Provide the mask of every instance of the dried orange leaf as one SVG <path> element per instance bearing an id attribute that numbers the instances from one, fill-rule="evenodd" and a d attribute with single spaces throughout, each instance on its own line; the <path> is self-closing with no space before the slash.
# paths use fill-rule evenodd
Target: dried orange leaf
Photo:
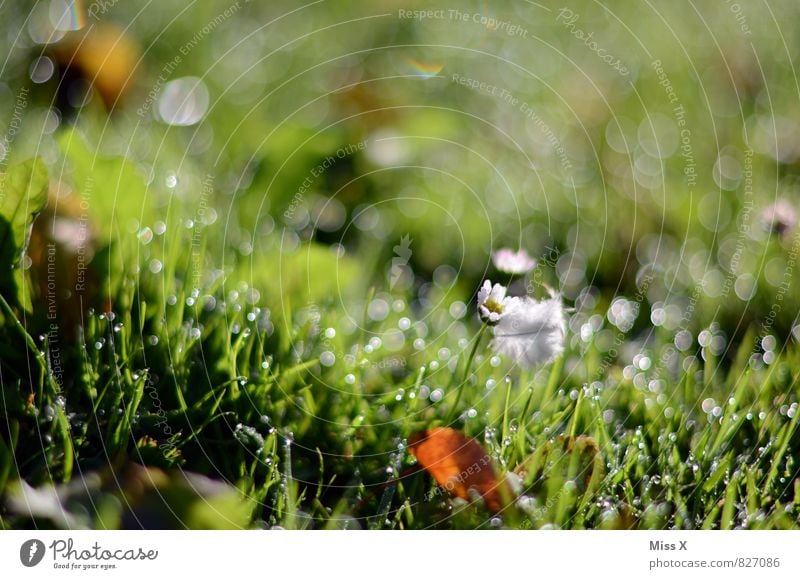
<path id="1" fill-rule="evenodd" d="M 471 488 L 482 497 L 488 509 L 493 512 L 501 511 L 506 502 L 503 497 L 508 492 L 503 482 L 496 475 L 490 458 L 476 441 L 451 428 L 439 427 L 415 433 L 409 439 L 409 450 L 416 457 L 420 464 L 436 481 L 438 485 L 458 497 L 467 500 L 471 500 L 470 492 Z"/>

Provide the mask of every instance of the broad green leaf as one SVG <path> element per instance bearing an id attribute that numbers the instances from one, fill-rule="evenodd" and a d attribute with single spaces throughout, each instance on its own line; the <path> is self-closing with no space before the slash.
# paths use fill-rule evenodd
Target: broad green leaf
<path id="1" fill-rule="evenodd" d="M 80 192 L 82 199 L 89 209 L 93 222 L 102 242 L 116 241 L 122 231 L 120 224 L 133 220 L 147 222 L 152 219 L 152 210 L 147 199 L 147 187 L 141 174 L 129 160 L 123 157 L 108 157 L 95 151 L 75 129 L 64 131 L 59 138 L 59 144 L 67 159 L 72 170 L 73 183 Z"/>
<path id="2" fill-rule="evenodd" d="M 0 173 L 0 268 L 7 273 L 0 276 L 0 290 L 11 302 L 30 310 L 31 306 L 30 297 L 27 291 L 21 260 L 29 240 L 32 225 L 37 216 L 47 204 L 48 194 L 48 174 L 44 163 L 40 158 L 35 158 L 11 167 L 7 173 Z"/>

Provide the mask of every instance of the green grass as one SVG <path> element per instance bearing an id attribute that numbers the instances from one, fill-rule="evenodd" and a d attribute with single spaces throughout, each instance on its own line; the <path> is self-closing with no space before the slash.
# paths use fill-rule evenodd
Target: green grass
<path id="1" fill-rule="evenodd" d="M 676 350 L 668 332 L 657 332 L 647 344 L 618 335 L 641 355 L 637 367 L 612 361 L 591 336 L 577 340 L 580 325 L 592 312 L 573 313 L 567 353 L 551 367 L 524 373 L 493 357 L 483 341 L 456 409 L 456 376 L 461 376 L 478 325 L 471 315 L 456 321 L 450 316 L 447 292 L 435 286 L 429 294 L 429 306 L 409 306 L 409 295 L 394 291 L 395 306 L 384 321 L 349 320 L 330 298 L 268 307 L 247 303 L 247 284 L 232 279 L 210 282 L 193 298 L 175 279 L 141 269 L 140 275 L 121 274 L 113 290 L 114 315 L 89 311 L 77 342 L 57 346 L 18 335 L 5 338 L 51 355 L 55 346 L 69 372 L 60 379 L 34 366 L 35 387 L 3 368 L 4 423 L 16 434 L 2 449 L 3 471 L 13 494 L 16 476 L 34 486 L 68 482 L 83 473 L 125 460 L 168 469 L 181 468 L 231 482 L 248 506 L 237 525 L 297 528 L 450 528 L 502 526 L 529 528 L 790 528 L 796 525 L 800 504 L 796 491 L 798 351 L 793 347 L 777 353 L 768 366 L 753 359 L 754 333 L 741 343 L 731 361 L 718 362 L 707 349 Z M 523 485 L 523 501 L 502 514 L 502 524 L 477 506 L 454 506 L 443 493 L 425 501 L 431 482 L 422 472 L 402 478 L 386 488 L 413 461 L 403 445 L 412 432 L 437 424 L 450 424 L 482 442 L 500 472 L 510 471 L 561 435 L 587 435 L 598 443 L 604 469 L 590 489 L 580 483 L 592 463 L 570 461 L 570 453 L 544 454 Z M 186 268 L 186 255 L 179 252 L 190 232 L 180 230 L 162 249 L 176 272 Z M 398 347 L 398 333 L 391 333 L 392 353 L 374 341 L 407 317 L 415 321 Z M 32 522 L 8 511 L 1 519 L 12 529 Z M 359 312 L 376 289 L 363 285 L 363 296 L 346 311 Z M 336 355 L 332 366 L 318 363 L 325 351 Z M 296 257 L 305 259 L 317 249 L 301 246 Z M 430 392 L 443 389 L 443 398 L 433 403 Z M 335 272 L 336 257 L 323 257 Z M 29 388 L 35 404 L 25 405 Z"/>
<path id="2" fill-rule="evenodd" d="M 198 126 L 171 127 L 136 111 L 166 61 L 229 2 L 208 3 L 168 25 L 119 2 L 104 19 L 132 23 L 146 66 L 136 79 L 140 92 L 111 115 L 95 100 L 48 132 L 41 114 L 57 94 L 56 80 L 34 86 L 27 75 L 36 50 L 12 45 L 0 88 L 30 88 L 29 115 L 0 170 L 37 155 L 48 168 L 52 199 L 33 229 L 52 234 L 56 187 L 73 224 L 89 223 L 87 289 L 78 300 L 62 293 L 75 288 L 75 256 L 60 244 L 55 279 L 58 316 L 50 318 L 47 263 L 31 242 L 31 267 L 13 272 L 26 291 L 4 280 L 0 295 L 0 527 L 386 529 L 471 528 L 783 529 L 800 527 L 800 389 L 798 229 L 779 236 L 763 228 L 758 214 L 780 196 L 797 205 L 798 162 L 774 154 L 769 126 L 797 110 L 792 94 L 796 37 L 779 37 L 768 15 L 747 12 L 754 43 L 762 52 L 756 77 L 723 2 L 696 18 L 667 3 L 658 16 L 639 6 L 626 23 L 642 33 L 634 39 L 599 7 L 582 7 L 579 23 L 638 74 L 623 80 L 553 19 L 518 8 L 498 9 L 496 16 L 521 24 L 542 39 L 532 59 L 530 44 L 467 26 L 378 19 L 337 27 L 357 4 L 325 4 L 311 21 L 301 14 L 287 16 L 280 33 L 254 29 L 292 7 L 289 3 L 248 3 L 191 52 L 174 76 L 203 75 L 213 105 Z M 571 311 L 565 354 L 550 365 L 525 371 L 493 356 L 475 313 L 475 290 L 487 276 L 542 298 L 548 286 L 560 288 Z M 497 516 L 438 491 L 426 472 L 410 473 L 409 436 L 434 426 L 451 426 L 478 440 L 519 498 Z M 660 58 L 685 109 L 699 177 L 689 188 L 679 148 L 664 156 L 662 180 L 638 172 L 651 113 L 673 118 L 671 105 L 650 64 Z M 513 107 L 450 80 L 453 73 L 503 86 L 534 107 L 568 152 L 573 167 L 566 173 L 550 142 Z M 490 252 L 502 246 L 525 247 L 540 263 L 528 280 L 501 279 L 490 268 Z M 752 172 L 752 192 L 742 177 L 719 185 L 712 170 L 722 151 Z M 390 162 L 381 161 L 379 140 L 388 133 L 403 136 L 406 152 Z M 0 266 L 20 265 L 24 222 L 17 220 L 13 251 L 0 253 Z M 412 60 L 444 65 L 441 75 L 426 79 L 408 65 Z M 790 22 L 799 15 L 793 2 L 775 2 L 777 21 Z M 403 275 L 393 277 L 402 238 L 412 239 Z M 304 182 L 328 156 L 338 157 L 296 201 Z M 276 50 L 291 34 L 317 31 L 297 46 Z M 626 153 L 612 135 L 620 122 L 632 144 Z M 0 10 L 2 28 L 20 25 L 22 16 Z M 319 216 L 335 221 L 339 210 L 346 217 L 338 227 L 315 228 Z M 185 4 L 165 0 L 164 11 L 178 13 Z M 274 51 L 273 57 L 255 63 L 252 55 Z M 358 93 L 341 87 L 362 78 Z M 235 44 L 249 34 L 246 54 Z M 336 66 L 319 64 L 346 54 Z"/>

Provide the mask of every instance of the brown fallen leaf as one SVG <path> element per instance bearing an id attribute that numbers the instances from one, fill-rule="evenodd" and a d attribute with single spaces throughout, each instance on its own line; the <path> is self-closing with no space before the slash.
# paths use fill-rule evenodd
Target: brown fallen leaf
<path id="1" fill-rule="evenodd" d="M 596 488 L 605 475 L 605 464 L 597 443 L 593 438 L 585 435 L 575 436 L 561 435 L 555 440 L 546 444 L 530 455 L 513 470 L 528 486 L 538 477 L 548 478 L 552 476 L 557 476 L 566 480 L 575 478 L 580 492 L 592 491 Z"/>
<path id="2" fill-rule="evenodd" d="M 63 70 L 64 78 L 61 84 L 70 85 L 77 80 L 90 84 L 99 94 L 106 108 L 111 111 L 130 92 L 136 83 L 140 59 L 140 51 L 131 34 L 117 26 L 105 23 L 101 23 L 66 35 L 62 40 L 53 46 L 53 54 L 58 64 Z"/>
<path id="3" fill-rule="evenodd" d="M 416 457 L 420 464 L 436 481 L 438 485 L 456 496 L 465 500 L 471 500 L 470 489 L 474 489 L 483 499 L 488 509 L 494 513 L 501 511 L 507 503 L 508 488 L 503 480 L 499 479 L 495 473 L 491 459 L 476 441 L 451 428 L 439 427 L 415 433 L 409 439 L 409 451 Z"/>

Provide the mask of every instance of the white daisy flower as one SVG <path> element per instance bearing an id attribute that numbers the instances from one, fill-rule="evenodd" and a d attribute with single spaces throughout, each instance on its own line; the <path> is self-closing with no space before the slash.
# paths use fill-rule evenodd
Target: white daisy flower
<path id="1" fill-rule="evenodd" d="M 523 248 L 516 252 L 507 248 L 503 248 L 493 253 L 492 258 L 493 263 L 496 269 L 502 272 L 512 274 L 523 274 L 532 270 L 536 265 L 536 260 L 529 256 Z"/>
<path id="2" fill-rule="evenodd" d="M 519 304 L 519 298 L 506 296 L 507 288 L 499 284 L 492 285 L 491 281 L 486 280 L 478 293 L 478 310 L 481 320 L 489 324 L 496 324 Z"/>
<path id="3" fill-rule="evenodd" d="M 566 329 L 566 317 L 560 295 L 554 294 L 550 299 L 538 301 L 528 297 L 523 298 L 509 315 L 502 317 L 493 329 L 494 337 L 491 346 L 495 352 L 509 358 L 522 367 L 528 368 L 551 361 L 563 352 Z"/>

